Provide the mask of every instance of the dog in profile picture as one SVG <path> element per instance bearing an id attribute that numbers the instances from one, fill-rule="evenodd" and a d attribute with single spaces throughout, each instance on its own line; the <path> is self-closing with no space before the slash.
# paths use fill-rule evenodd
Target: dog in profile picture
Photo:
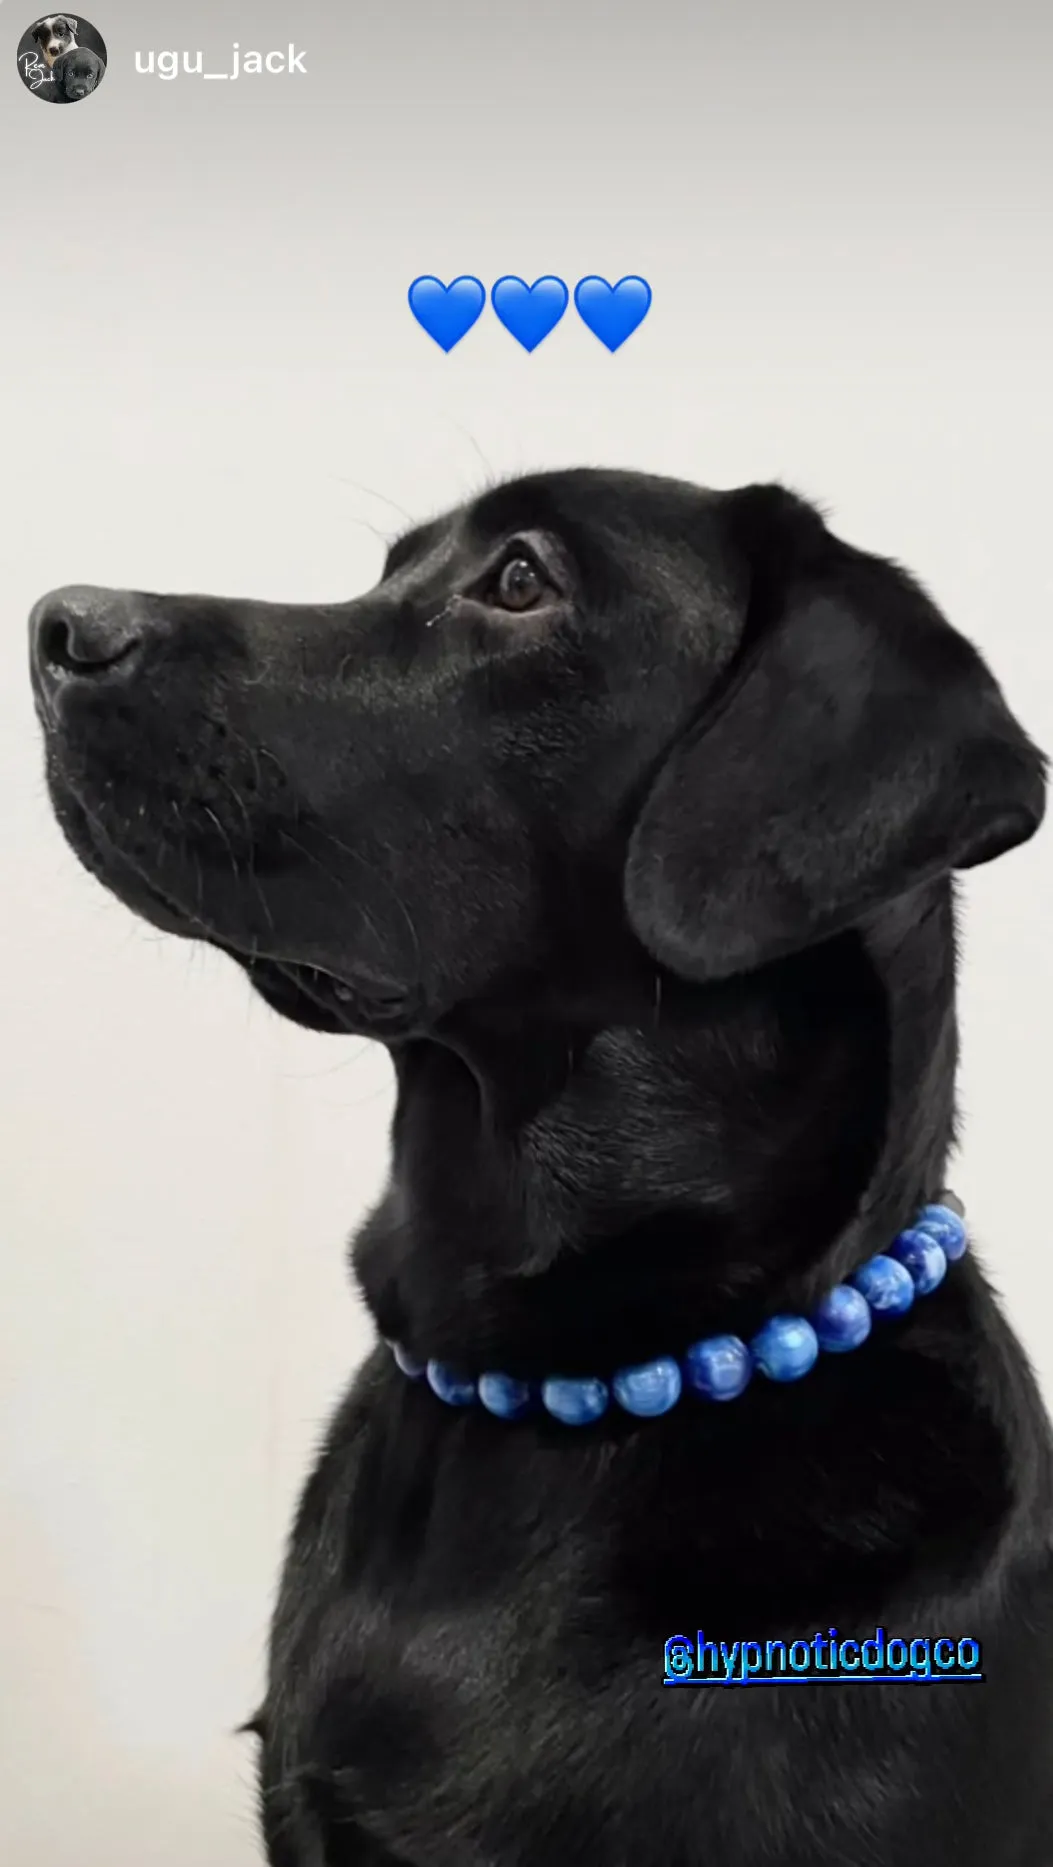
<path id="1" fill-rule="evenodd" d="M 77 48 L 77 33 L 79 22 L 68 15 L 60 14 L 46 17 L 37 22 L 31 31 L 44 61 L 49 68 L 53 68 L 58 58 Z"/>
<path id="2" fill-rule="evenodd" d="M 104 68 L 97 54 L 85 47 L 77 47 L 62 53 L 54 62 L 52 69 L 57 93 L 55 100 L 69 102 L 78 101 L 93 91 L 101 80 Z"/>
<path id="3" fill-rule="evenodd" d="M 42 101 L 63 104 L 81 101 L 97 89 L 106 71 L 106 48 L 101 36 L 89 22 L 69 14 L 62 13 L 38 18 L 24 33 L 18 47 L 19 74 L 25 87 Z"/>

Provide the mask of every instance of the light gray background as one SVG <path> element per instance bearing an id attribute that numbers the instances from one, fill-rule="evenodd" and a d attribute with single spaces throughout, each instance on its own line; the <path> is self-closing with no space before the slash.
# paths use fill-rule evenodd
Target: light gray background
<path id="1" fill-rule="evenodd" d="M 383 1179 L 391 1083 L 383 1051 L 282 1027 L 229 965 L 142 929 L 74 866 L 49 818 L 25 671 L 24 614 L 43 589 L 71 580 L 303 599 L 349 596 L 376 578 L 384 535 L 506 472 L 548 463 L 601 462 L 665 471 L 720 485 L 777 474 L 821 501 L 847 537 L 905 560 L 988 655 L 1029 730 L 1053 749 L 1053 572 L 1049 552 L 1053 160 L 1053 26 L 1036 0 L 1004 4 L 587 4 L 111 5 L 94 18 L 111 54 L 104 87 L 83 105 L 47 110 L 20 87 L 13 55 L 29 17 L 0 4 L 0 420 L 2 872 L 0 1431 L 0 1856 L 50 1867 L 240 1867 L 256 1858 L 249 1743 L 229 1733 L 255 1703 L 268 1607 L 293 1497 L 331 1401 L 369 1338 L 343 1275 L 343 1237 Z M 956 1172 L 994 1275 L 1050 1387 L 1048 1035 L 1053 988 L 1053 834 L 968 881 L 963 993 L 965 1146 Z M 406 286 L 423 273 L 646 275 L 655 303 L 642 330 L 612 359 L 571 314 L 533 357 L 521 352 L 489 313 L 449 359 L 412 323 Z M 283 47 L 294 38 L 309 75 L 213 83 L 134 76 L 134 49 L 188 49 L 227 69 L 231 44 Z"/>

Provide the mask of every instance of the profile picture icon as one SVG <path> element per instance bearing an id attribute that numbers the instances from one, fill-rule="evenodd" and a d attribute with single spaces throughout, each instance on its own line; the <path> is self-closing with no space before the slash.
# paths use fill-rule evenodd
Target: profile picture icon
<path id="1" fill-rule="evenodd" d="M 38 18 L 23 34 L 16 54 L 22 84 L 35 96 L 48 103 L 65 104 L 78 102 L 93 94 L 101 82 L 106 70 L 106 48 L 101 36 L 91 23 L 71 14 L 59 13 Z"/>

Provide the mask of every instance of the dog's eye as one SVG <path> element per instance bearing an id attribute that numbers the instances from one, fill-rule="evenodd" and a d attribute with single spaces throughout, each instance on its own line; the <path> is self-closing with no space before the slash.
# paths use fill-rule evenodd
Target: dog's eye
<path id="1" fill-rule="evenodd" d="M 495 587 L 496 600 L 503 608 L 516 612 L 528 610 L 539 601 L 545 587 L 541 575 L 531 560 L 524 555 L 516 555 L 508 559 L 499 572 Z"/>

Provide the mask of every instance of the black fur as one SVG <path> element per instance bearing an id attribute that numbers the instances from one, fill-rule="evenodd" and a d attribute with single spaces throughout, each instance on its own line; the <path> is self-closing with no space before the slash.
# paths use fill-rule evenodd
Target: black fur
<path id="1" fill-rule="evenodd" d="M 80 101 L 96 89 L 103 75 L 104 65 L 95 52 L 86 47 L 78 47 L 64 53 L 55 60 L 52 68 L 55 82 L 55 101 L 60 102 Z"/>
<path id="2" fill-rule="evenodd" d="M 306 609 L 73 589 L 44 598 L 33 615 L 34 674 L 55 811 L 80 859 L 146 919 L 227 950 L 273 1006 L 307 1025 L 386 1041 L 399 1085 L 389 1189 L 354 1241 L 354 1268 L 381 1334 L 475 1370 L 601 1372 L 802 1306 L 888 1240 L 942 1184 L 955 1130 L 954 870 L 988 860 L 1030 837 L 1043 816 L 1044 768 L 981 660 L 902 570 L 836 540 L 813 510 L 776 486 L 722 494 L 629 474 L 576 471 L 513 482 L 400 541 L 377 590 L 351 604 Z M 1053 1590 L 1050 1430 L 1028 1366 L 973 1257 L 910 1315 L 790 1388 L 757 1382 L 731 1407 L 684 1402 L 666 1419 L 574 1430 L 450 1410 L 374 1351 L 338 1411 L 296 1517 L 274 1628 L 260 1732 L 263 1829 L 271 1867 L 1048 1867 L 1053 1855 Z M 877 1625 L 904 1636 L 970 1635 L 983 1643 L 985 1685 L 662 1690 L 663 1643 L 677 1631 L 722 1639 L 866 1635 Z M 510 554 L 535 563 L 538 602 L 506 609 L 499 570 Z"/>

